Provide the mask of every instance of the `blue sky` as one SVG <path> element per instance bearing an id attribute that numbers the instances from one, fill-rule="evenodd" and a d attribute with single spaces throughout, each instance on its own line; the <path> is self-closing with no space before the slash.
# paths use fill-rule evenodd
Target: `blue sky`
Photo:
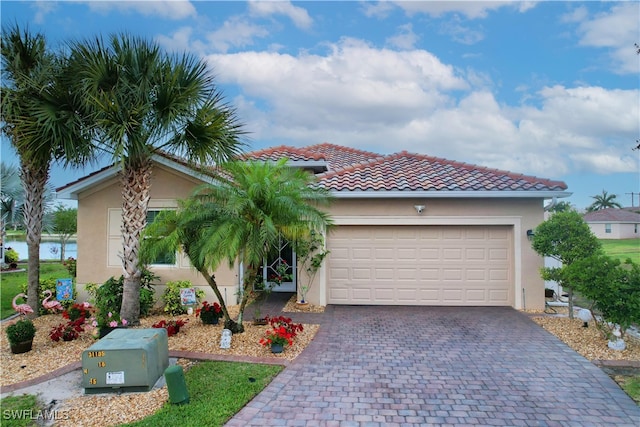
<path id="1" fill-rule="evenodd" d="M 124 31 L 152 38 L 169 51 L 190 51 L 207 59 L 227 100 L 234 105 L 250 133 L 252 150 L 279 144 L 299 146 L 327 142 L 384 153 L 406 150 L 531 175 L 566 181 L 573 195 L 567 200 L 581 210 L 603 189 L 617 195 L 622 205 L 631 206 L 631 192 L 635 193 L 634 206 L 640 205 L 640 151 L 631 151 L 640 135 L 640 58 L 633 45 L 640 42 L 640 2 L 496 2 L 468 1 L 311 2 L 109 1 L 29 1 L 1 1 L 2 26 L 15 23 L 44 33 L 54 49 L 69 41 Z M 54 186 L 61 186 L 93 170 L 67 171 L 55 166 L 51 175 Z M 2 139 L 2 161 L 16 162 L 9 143 Z"/>

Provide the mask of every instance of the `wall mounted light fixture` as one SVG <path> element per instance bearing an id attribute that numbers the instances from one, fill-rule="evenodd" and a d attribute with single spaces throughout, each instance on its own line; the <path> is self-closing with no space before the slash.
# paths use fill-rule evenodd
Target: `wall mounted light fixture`
<path id="1" fill-rule="evenodd" d="M 527 239 L 530 241 L 532 241 L 535 235 L 533 230 L 532 229 L 528 229 L 526 232 Z"/>

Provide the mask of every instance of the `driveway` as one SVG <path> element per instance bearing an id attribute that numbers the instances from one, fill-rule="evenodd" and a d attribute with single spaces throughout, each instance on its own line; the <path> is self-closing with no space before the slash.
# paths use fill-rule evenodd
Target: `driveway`
<path id="1" fill-rule="evenodd" d="M 320 318 L 321 328 L 312 344 L 260 394 L 228 422 L 228 426 L 373 426 L 442 425 L 567 426 L 640 426 L 640 409 L 605 373 L 538 326 L 522 313 L 507 307 L 410 307 L 330 306 Z M 306 320 L 297 316 L 293 320 Z"/>

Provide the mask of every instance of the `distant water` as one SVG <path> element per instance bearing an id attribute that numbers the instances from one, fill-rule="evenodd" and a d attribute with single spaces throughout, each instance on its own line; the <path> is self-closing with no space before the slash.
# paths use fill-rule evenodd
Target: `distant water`
<path id="1" fill-rule="evenodd" d="M 40 260 L 60 260 L 60 251 L 61 245 L 59 241 L 42 240 L 40 246 Z M 26 241 L 10 240 L 5 240 L 5 249 L 11 248 L 19 253 L 20 260 L 26 260 L 28 257 L 28 250 Z M 77 242 L 74 240 L 69 240 L 65 246 L 65 258 L 73 257 L 77 259 Z"/>

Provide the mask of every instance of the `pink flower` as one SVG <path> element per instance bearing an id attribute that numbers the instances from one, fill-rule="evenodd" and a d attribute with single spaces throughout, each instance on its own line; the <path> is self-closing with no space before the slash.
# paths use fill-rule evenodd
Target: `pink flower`
<path id="1" fill-rule="evenodd" d="M 112 312 L 108 312 L 108 318 L 111 318 L 112 316 Z"/>
<path id="2" fill-rule="evenodd" d="M 110 327 L 114 327 L 114 328 L 118 326 L 118 323 L 115 321 L 111 321 L 109 324 Z"/>
<path id="3" fill-rule="evenodd" d="M 122 319 L 122 325 L 125 326 L 129 323 L 128 322 L 126 319 Z"/>
<path id="4" fill-rule="evenodd" d="M 92 325 L 94 328 L 98 326 L 98 324 L 96 320 L 93 320 L 92 323 Z"/>

